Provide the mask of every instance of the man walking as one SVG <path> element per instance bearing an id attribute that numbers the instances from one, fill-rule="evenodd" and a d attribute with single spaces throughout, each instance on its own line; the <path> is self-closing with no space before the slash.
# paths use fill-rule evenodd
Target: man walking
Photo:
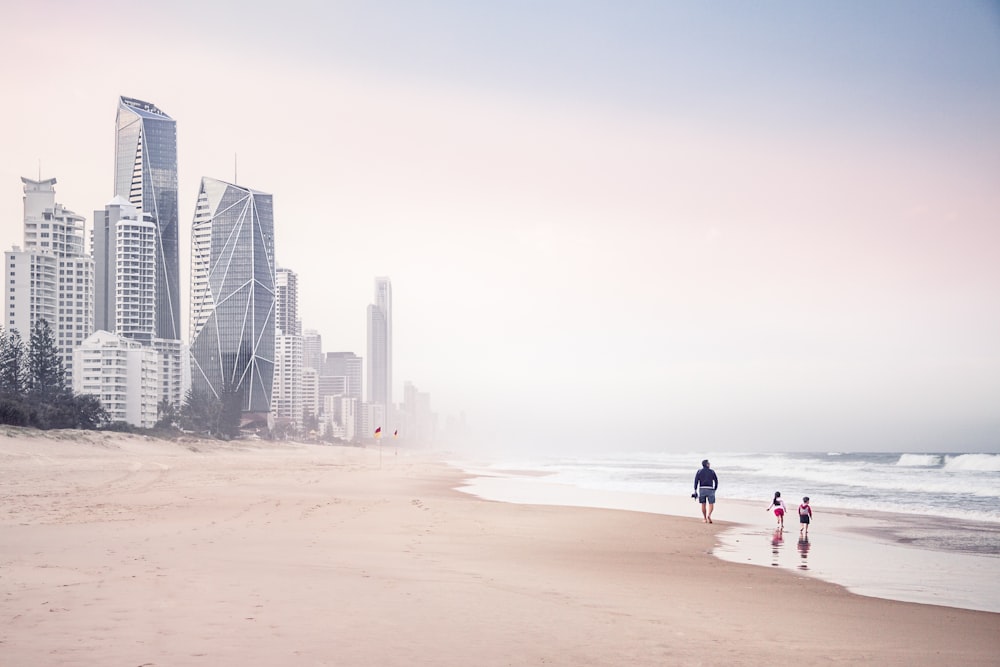
<path id="1" fill-rule="evenodd" d="M 715 494 L 718 487 L 718 478 L 716 474 L 710 467 L 710 463 L 707 459 L 702 461 L 702 467 L 696 474 L 694 481 L 694 489 L 701 507 L 703 518 L 703 522 L 712 523 L 712 514 L 715 502 Z"/>

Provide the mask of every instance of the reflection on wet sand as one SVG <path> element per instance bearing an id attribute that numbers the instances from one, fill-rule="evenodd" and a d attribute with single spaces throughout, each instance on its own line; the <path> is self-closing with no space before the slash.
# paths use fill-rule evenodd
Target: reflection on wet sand
<path id="1" fill-rule="evenodd" d="M 810 543 L 808 538 L 800 535 L 798 542 L 798 549 L 801 561 L 797 568 L 800 570 L 808 570 L 807 558 L 810 547 Z"/>
<path id="2" fill-rule="evenodd" d="M 772 566 L 777 567 L 780 565 L 779 558 L 781 548 L 784 542 L 783 535 L 783 531 L 780 527 L 775 529 L 771 537 L 772 551 Z"/>

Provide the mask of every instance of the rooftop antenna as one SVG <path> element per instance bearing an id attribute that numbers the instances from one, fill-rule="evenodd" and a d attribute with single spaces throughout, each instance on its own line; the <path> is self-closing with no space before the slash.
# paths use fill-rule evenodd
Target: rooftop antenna
<path id="1" fill-rule="evenodd" d="M 41 179 L 41 161 L 39 157 L 38 162 L 38 180 L 40 183 Z"/>
<path id="2" fill-rule="evenodd" d="M 238 172 L 237 153 L 234 152 L 234 185 L 238 185 Z"/>

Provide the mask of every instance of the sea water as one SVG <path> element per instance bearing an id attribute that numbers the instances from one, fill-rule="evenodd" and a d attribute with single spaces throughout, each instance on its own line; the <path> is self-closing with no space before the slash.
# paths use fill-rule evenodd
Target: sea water
<path id="1" fill-rule="evenodd" d="M 474 494 L 514 502 L 547 502 L 555 496 L 537 493 L 544 489 L 563 489 L 552 504 L 593 505 L 700 517 L 696 504 L 689 499 L 700 461 L 707 457 L 720 478 L 716 517 L 740 522 L 740 526 L 722 533 L 715 555 L 726 560 L 787 568 L 847 586 L 856 592 L 890 598 L 1000 612 L 1000 455 L 991 453 L 696 453 L 641 452 L 594 457 L 527 457 L 459 465 L 475 476 L 465 490 Z M 789 509 L 787 533 L 774 533 L 775 519 L 759 510 L 768 506 L 775 491 L 780 491 Z M 816 517 L 807 543 L 798 540 L 797 505 L 808 495 Z M 689 503 L 679 512 L 681 497 Z M 582 491 L 575 496 L 566 489 Z"/>

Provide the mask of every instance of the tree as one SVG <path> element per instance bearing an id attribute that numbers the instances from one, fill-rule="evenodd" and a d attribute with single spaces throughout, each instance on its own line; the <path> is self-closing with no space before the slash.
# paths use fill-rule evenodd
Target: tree
<path id="1" fill-rule="evenodd" d="M 26 388 L 26 362 L 24 345 L 18 329 L 4 330 L 0 327 L 0 394 L 11 395 L 22 395 Z"/>
<path id="2" fill-rule="evenodd" d="M 65 375 L 62 360 L 56 347 L 53 333 L 49 324 L 46 319 L 38 319 L 32 327 L 28 352 L 28 380 L 29 394 L 33 399 L 43 401 L 50 401 L 63 394 L 69 393 L 65 383 Z"/>
<path id="3" fill-rule="evenodd" d="M 227 439 L 239 438 L 242 415 L 242 398 L 240 392 L 234 391 L 225 391 L 221 397 L 221 408 L 218 425 L 218 434 Z"/>
<path id="4" fill-rule="evenodd" d="M 102 405 L 98 397 L 91 394 L 75 394 L 73 398 L 75 410 L 76 423 L 75 427 L 82 429 L 98 429 L 105 425 L 109 419 L 109 415 Z"/>
<path id="5" fill-rule="evenodd" d="M 198 391 L 192 388 L 186 394 L 184 403 L 181 408 L 181 422 L 184 428 L 199 432 L 217 433 L 218 429 L 219 415 L 221 411 L 221 404 L 218 398 L 211 394 Z"/>
<path id="6" fill-rule="evenodd" d="M 178 409 L 166 399 L 162 399 L 157 403 L 158 419 L 155 426 L 158 428 L 171 428 L 177 426 L 180 420 L 180 415 Z"/>

